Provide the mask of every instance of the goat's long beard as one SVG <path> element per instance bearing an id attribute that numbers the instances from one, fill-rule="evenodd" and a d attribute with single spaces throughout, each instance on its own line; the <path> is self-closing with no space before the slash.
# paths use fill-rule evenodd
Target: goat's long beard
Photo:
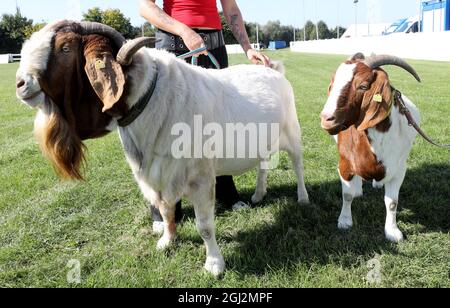
<path id="1" fill-rule="evenodd" d="M 34 131 L 36 137 L 44 155 L 48 158 L 53 165 L 57 173 L 64 179 L 83 180 L 80 170 L 84 162 L 84 151 L 85 147 L 80 138 L 75 133 L 65 118 L 61 114 L 60 110 L 48 97 L 43 107 L 39 111 L 35 120 Z"/>

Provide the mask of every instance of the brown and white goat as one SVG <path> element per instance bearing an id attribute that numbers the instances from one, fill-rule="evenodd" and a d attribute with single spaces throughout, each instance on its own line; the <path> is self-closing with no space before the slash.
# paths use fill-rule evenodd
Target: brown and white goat
<path id="1" fill-rule="evenodd" d="M 394 96 L 394 90 L 385 71 L 380 68 L 384 65 L 396 65 L 408 71 L 420 82 L 420 78 L 411 66 L 401 59 L 390 56 L 378 56 L 365 60 L 361 54 L 357 54 L 350 60 L 340 65 L 332 80 L 329 90 L 329 98 L 321 114 L 321 120 L 322 128 L 335 137 L 340 155 L 339 170 L 342 184 L 343 202 L 343 207 L 338 223 L 339 229 L 350 229 L 353 225 L 351 207 L 353 199 L 363 195 L 362 185 L 363 181 L 373 181 L 373 187 L 380 188 L 385 187 L 385 202 L 387 214 L 385 228 L 385 235 L 389 241 L 398 242 L 403 240 L 403 235 L 397 225 L 396 216 L 399 199 L 399 191 L 404 180 L 407 168 L 406 163 L 417 133 L 409 124 Z M 401 96 L 415 119 L 419 124 L 420 116 L 418 109 L 406 96 Z"/>
<path id="2" fill-rule="evenodd" d="M 239 175 L 260 166 L 256 190 L 252 200 L 259 203 L 267 193 L 267 171 L 261 164 L 270 160 L 270 156 L 280 150 L 287 151 L 293 161 L 298 181 L 298 201 L 305 204 L 309 201 L 303 177 L 300 127 L 297 116 L 293 89 L 285 77 L 274 69 L 252 65 L 241 65 L 222 70 L 209 70 L 192 66 L 164 51 L 140 48 L 155 40 L 140 38 L 128 42 L 115 30 L 100 24 L 63 21 L 49 25 L 35 34 L 23 47 L 21 64 L 17 74 L 17 96 L 28 105 L 39 109 L 35 124 L 36 134 L 45 153 L 62 176 L 71 179 L 80 179 L 84 148 L 82 140 L 103 136 L 119 126 L 119 133 L 127 160 L 145 198 L 160 209 L 164 222 L 164 233 L 156 247 L 163 250 L 171 244 L 176 234 L 175 205 L 184 196 L 194 203 L 198 231 L 205 242 L 207 255 L 205 268 L 214 275 L 220 275 L 225 270 L 225 263 L 216 241 L 214 217 L 215 201 L 215 177 L 223 175 Z M 220 139 L 211 146 L 224 153 L 235 152 L 235 142 L 227 143 L 219 135 L 219 131 L 225 132 L 228 124 L 242 124 L 244 140 L 238 146 L 245 149 L 253 141 L 258 141 L 258 157 L 230 157 L 210 155 L 209 149 L 193 156 L 174 156 L 173 148 L 179 138 L 177 129 L 198 133 L 194 126 L 199 115 L 208 126 L 200 127 L 200 132 Z M 280 127 L 270 133 L 266 130 L 250 141 L 246 136 L 246 126 L 251 125 L 262 127 L 275 126 Z M 185 145 L 188 152 L 193 147 L 205 150 L 201 135 L 199 140 Z"/>

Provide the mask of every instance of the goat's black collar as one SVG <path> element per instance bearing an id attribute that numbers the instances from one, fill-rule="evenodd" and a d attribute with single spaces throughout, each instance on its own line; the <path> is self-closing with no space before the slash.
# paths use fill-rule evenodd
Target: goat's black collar
<path id="1" fill-rule="evenodd" d="M 138 118 L 147 106 L 155 90 L 158 78 L 158 69 L 156 65 L 154 65 L 154 77 L 151 85 L 147 91 L 133 107 L 129 111 L 125 116 L 118 120 L 118 125 L 121 127 L 127 127 Z"/>

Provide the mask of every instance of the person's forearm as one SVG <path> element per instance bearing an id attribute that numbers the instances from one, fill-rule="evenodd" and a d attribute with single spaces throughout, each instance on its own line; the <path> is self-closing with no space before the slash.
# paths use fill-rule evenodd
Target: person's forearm
<path id="1" fill-rule="evenodd" d="M 242 15 L 238 7 L 236 6 L 224 11 L 225 17 L 232 31 L 234 36 L 238 42 L 242 47 L 246 54 L 251 47 L 250 41 L 247 33 L 245 27 Z"/>
<path id="2" fill-rule="evenodd" d="M 174 34 L 182 37 L 184 31 L 185 31 L 189 28 L 182 23 L 179 22 L 168 15 L 159 7 L 151 0 L 140 0 L 140 15 L 153 25 L 160 29 Z"/>

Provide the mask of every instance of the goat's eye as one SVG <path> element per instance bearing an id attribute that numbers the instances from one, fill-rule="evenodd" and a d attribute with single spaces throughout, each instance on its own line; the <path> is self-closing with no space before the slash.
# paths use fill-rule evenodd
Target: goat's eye
<path id="1" fill-rule="evenodd" d="M 362 85 L 358 88 L 360 89 L 358 90 L 365 91 L 369 90 L 369 87 L 366 85 Z"/>
<path id="2" fill-rule="evenodd" d="M 65 53 L 69 53 L 70 52 L 70 48 L 67 46 L 63 46 L 62 51 Z"/>

